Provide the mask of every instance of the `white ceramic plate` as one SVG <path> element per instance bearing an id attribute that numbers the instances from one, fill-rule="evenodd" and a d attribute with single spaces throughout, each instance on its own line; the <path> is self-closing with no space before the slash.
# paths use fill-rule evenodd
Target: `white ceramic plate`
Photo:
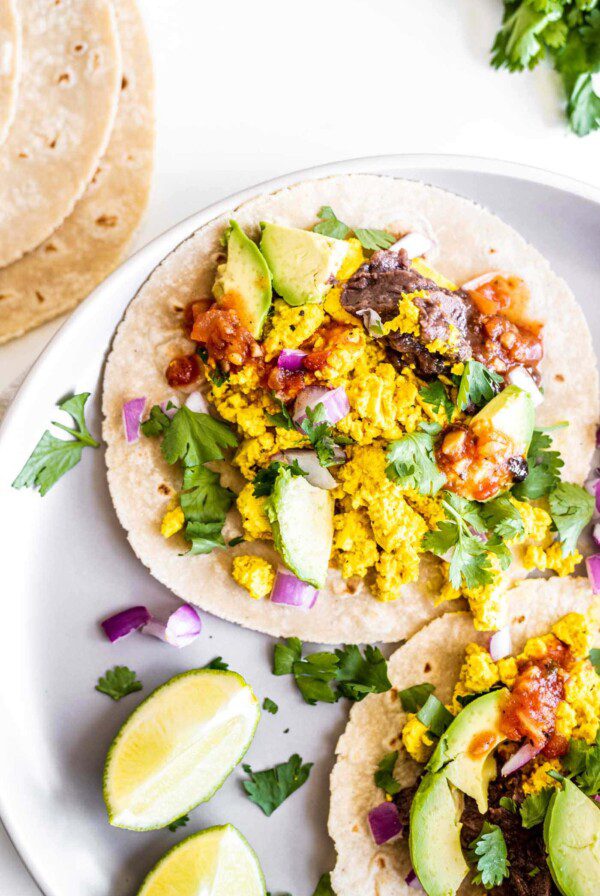
<path id="1" fill-rule="evenodd" d="M 187 834 L 215 823 L 232 822 L 242 830 L 259 854 L 270 891 L 310 896 L 321 873 L 330 868 L 334 857 L 326 832 L 328 781 L 335 743 L 344 724 L 348 705 L 310 707 L 303 703 L 290 680 L 270 674 L 273 639 L 206 616 L 204 632 L 197 643 L 179 652 L 141 635 L 111 647 L 99 632 L 98 620 L 133 603 L 145 603 L 158 610 L 176 603 L 135 558 L 116 519 L 107 491 L 102 451 L 85 450 L 82 462 L 42 499 L 31 490 L 15 491 L 9 487 L 47 423 L 55 417 L 55 402 L 69 392 L 91 391 L 90 414 L 92 432 L 99 433 L 100 377 L 107 346 L 126 305 L 154 266 L 176 245 L 201 224 L 254 194 L 308 178 L 353 171 L 394 174 L 426 181 L 476 199 L 513 225 L 549 258 L 554 269 L 568 281 L 585 310 L 598 343 L 600 332 L 600 192 L 575 181 L 514 165 L 456 157 L 391 157 L 347 162 L 293 174 L 229 198 L 199 213 L 151 243 L 113 274 L 69 319 L 32 370 L 7 416 L 0 434 L 0 514 L 2 537 L 2 645 L 0 649 L 0 814 L 29 871 L 47 896 L 131 896 L 159 854 Z M 145 694 L 176 672 L 206 663 L 219 653 L 249 680 L 260 697 L 271 696 L 281 707 L 277 716 L 264 714 L 247 759 L 255 769 L 269 767 L 296 752 L 315 764 L 308 782 L 268 819 L 244 796 L 237 770 L 211 802 L 195 810 L 186 830 L 145 833 L 128 833 L 108 826 L 101 795 L 101 773 L 106 750 L 120 724 Z M 144 691 L 115 704 L 93 689 L 99 675 L 116 663 L 130 665 L 143 681 Z"/>

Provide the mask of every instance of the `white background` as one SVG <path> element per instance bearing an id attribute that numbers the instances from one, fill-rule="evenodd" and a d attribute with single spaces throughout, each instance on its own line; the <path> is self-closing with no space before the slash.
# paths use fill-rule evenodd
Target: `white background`
<path id="1" fill-rule="evenodd" d="M 157 145 L 154 187 L 149 211 L 135 245 L 140 246 L 182 218 L 226 194 L 287 171 L 337 159 L 386 153 L 443 152 L 503 158 L 559 171 L 600 186 L 600 133 L 580 140 L 569 133 L 562 118 L 560 84 L 548 68 L 518 75 L 495 72 L 488 65 L 489 48 L 502 13 L 499 0 L 306 0 L 294 5 L 284 0 L 231 0 L 227 3 L 209 3 L 204 0 L 139 0 L 149 29 L 155 63 L 157 87 Z M 59 324 L 54 322 L 0 349 L 0 390 L 28 368 Z M 40 896 L 0 828 L 0 893 L 7 896 Z"/>

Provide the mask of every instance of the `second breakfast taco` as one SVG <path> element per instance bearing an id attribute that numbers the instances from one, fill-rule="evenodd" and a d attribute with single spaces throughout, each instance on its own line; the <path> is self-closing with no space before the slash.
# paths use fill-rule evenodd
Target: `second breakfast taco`
<path id="1" fill-rule="evenodd" d="M 567 286 L 514 230 L 473 202 L 423 184 L 387 177 L 351 175 L 306 182 L 250 201 L 204 226 L 169 255 L 142 286 L 118 329 L 106 369 L 103 403 L 110 491 L 133 548 L 152 573 L 179 596 L 223 617 L 266 632 L 323 642 L 393 640 L 408 636 L 435 616 L 468 604 L 477 630 L 495 630 L 506 622 L 506 588 L 533 569 L 569 575 L 581 559 L 576 540 L 592 513 L 592 498 L 581 488 L 593 451 L 598 410 L 597 368 L 585 319 Z"/>
<path id="2" fill-rule="evenodd" d="M 599 606 L 584 579 L 561 579 L 524 581 L 513 589 L 510 604 L 512 644 L 506 631 L 487 638 L 476 631 L 466 613 L 448 614 L 430 623 L 392 656 L 387 667 L 393 688 L 384 694 L 370 696 L 352 708 L 349 723 L 337 746 L 337 762 L 332 774 L 329 829 L 339 855 L 331 880 L 336 896 L 407 896 L 414 888 L 433 896 L 491 893 L 497 896 L 595 896 L 600 892 L 600 657 Z"/>

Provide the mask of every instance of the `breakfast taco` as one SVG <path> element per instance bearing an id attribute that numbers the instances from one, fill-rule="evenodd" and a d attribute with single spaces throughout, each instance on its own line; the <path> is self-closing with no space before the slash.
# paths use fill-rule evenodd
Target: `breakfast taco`
<path id="1" fill-rule="evenodd" d="M 332 774 L 329 830 L 338 852 L 331 885 L 338 896 L 397 896 L 418 888 L 429 896 L 492 893 L 496 896 L 590 896 L 600 893 L 600 659 L 597 598 L 593 597 L 585 578 L 522 581 L 511 591 L 511 631 L 486 638 L 476 631 L 467 613 L 449 614 L 430 623 L 391 656 L 387 671 L 394 688 L 384 694 L 372 695 L 353 707 L 348 725 L 337 746 L 337 761 Z"/>
<path id="2" fill-rule="evenodd" d="M 250 201 L 205 225 L 167 257 L 141 288 L 120 324 L 106 368 L 103 403 L 110 492 L 134 551 L 156 577 L 178 595 L 222 617 L 267 632 L 321 642 L 399 640 L 439 614 L 469 605 L 477 630 L 494 630 L 505 624 L 508 586 L 534 569 L 568 576 L 582 559 L 576 540 L 592 513 L 593 500 L 582 487 L 594 447 L 598 405 L 597 369 L 585 320 L 571 292 L 540 254 L 507 225 L 471 201 L 423 184 L 388 177 L 349 175 L 306 182 Z"/>

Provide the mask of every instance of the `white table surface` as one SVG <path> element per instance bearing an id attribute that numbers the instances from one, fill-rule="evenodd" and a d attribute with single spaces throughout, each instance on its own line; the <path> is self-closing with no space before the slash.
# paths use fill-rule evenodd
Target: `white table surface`
<path id="1" fill-rule="evenodd" d="M 194 0 L 140 0 L 153 48 L 157 86 L 157 146 L 154 185 L 149 210 L 133 248 L 138 247 L 189 214 L 230 192 L 288 171 L 338 159 L 397 152 L 458 153 L 508 159 L 561 172 L 600 186 L 600 133 L 580 140 L 564 127 L 558 81 L 548 68 L 518 75 L 494 72 L 488 65 L 489 47 L 501 16 L 499 0 L 307 0 L 294 5 L 281 0 L 231 0 L 226 4 Z M 57 320 L 0 349 L 0 392 L 29 367 L 62 321 Z M 0 892 L 9 896 L 40 896 L 3 831 L 0 826 Z"/>

